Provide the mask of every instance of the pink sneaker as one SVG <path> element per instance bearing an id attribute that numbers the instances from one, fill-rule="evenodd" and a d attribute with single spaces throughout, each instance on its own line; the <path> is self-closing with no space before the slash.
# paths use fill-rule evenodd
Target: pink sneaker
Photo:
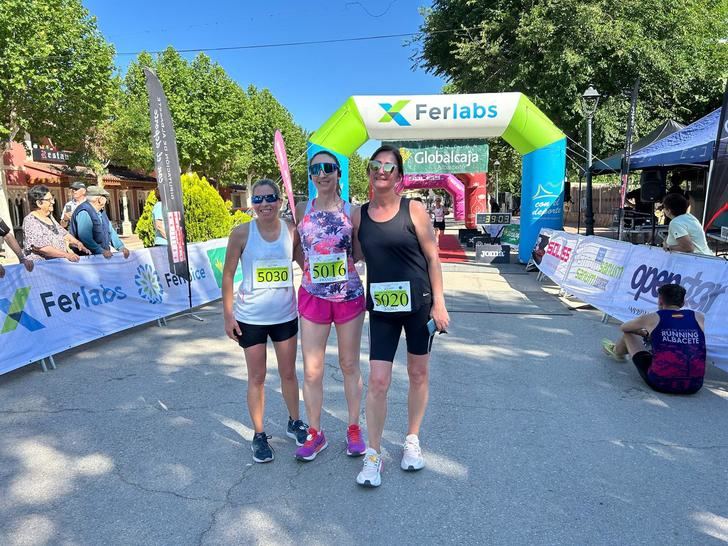
<path id="1" fill-rule="evenodd" d="M 317 456 L 319 452 L 326 448 L 328 445 L 323 431 L 318 431 L 312 427 L 309 426 L 307 440 L 303 445 L 296 450 L 295 455 L 296 459 L 303 461 L 312 461 Z"/>
<path id="2" fill-rule="evenodd" d="M 347 456 L 355 457 L 363 455 L 366 450 L 366 446 L 362 438 L 360 426 L 356 424 L 353 424 L 348 426 L 346 437 L 347 435 Z"/>

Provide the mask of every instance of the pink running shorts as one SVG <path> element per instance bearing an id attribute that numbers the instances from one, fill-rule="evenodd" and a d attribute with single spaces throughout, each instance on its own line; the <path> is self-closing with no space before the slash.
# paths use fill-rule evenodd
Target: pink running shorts
<path id="1" fill-rule="evenodd" d="M 363 295 L 353 300 L 340 302 L 332 302 L 322 298 L 312 295 L 300 285 L 298 293 L 298 309 L 301 316 L 312 322 L 320 324 L 343 324 L 355 318 L 365 311 L 365 299 Z"/>

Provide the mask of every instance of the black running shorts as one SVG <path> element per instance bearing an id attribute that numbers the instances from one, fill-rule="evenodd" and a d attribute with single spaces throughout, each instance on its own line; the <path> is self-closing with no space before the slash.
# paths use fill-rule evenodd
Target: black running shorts
<path id="1" fill-rule="evenodd" d="M 410 314 L 403 315 L 389 316 L 385 313 L 370 313 L 369 320 L 370 348 L 370 360 L 379 360 L 393 363 L 402 330 L 404 328 L 407 347 L 407 352 L 414 355 L 422 355 L 429 354 L 431 344 L 427 324 L 430 318 L 430 305 L 422 305 L 420 309 Z"/>
<path id="2" fill-rule="evenodd" d="M 279 342 L 287 340 L 298 334 L 298 318 L 295 318 L 290 321 L 284 323 L 269 325 L 261 325 L 249 324 L 237 321 L 242 335 L 238 337 L 238 342 L 241 347 L 246 348 L 259 344 L 266 344 L 268 336 L 274 342 Z"/>

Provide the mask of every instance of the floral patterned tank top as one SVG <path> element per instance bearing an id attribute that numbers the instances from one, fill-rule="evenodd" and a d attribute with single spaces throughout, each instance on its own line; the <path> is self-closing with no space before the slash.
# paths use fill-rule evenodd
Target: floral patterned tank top
<path id="1" fill-rule="evenodd" d="M 364 292 L 363 285 L 354 265 L 352 244 L 353 228 L 350 203 L 343 202 L 337 211 L 315 210 L 315 199 L 308 202 L 304 215 L 298 226 L 304 257 L 304 267 L 302 281 L 302 288 L 312 295 L 334 302 L 350 301 L 362 296 Z"/>

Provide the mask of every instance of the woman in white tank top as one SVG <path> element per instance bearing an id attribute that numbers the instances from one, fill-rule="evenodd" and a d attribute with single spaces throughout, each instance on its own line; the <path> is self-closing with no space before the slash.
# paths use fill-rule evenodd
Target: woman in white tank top
<path id="1" fill-rule="evenodd" d="M 274 456 L 263 427 L 264 403 L 264 384 L 266 371 L 267 338 L 271 338 L 275 349 L 283 396 L 289 412 L 286 434 L 300 445 L 306 440 L 307 427 L 299 418 L 299 390 L 295 366 L 297 345 L 298 319 L 292 267 L 293 249 L 298 242 L 298 235 L 294 226 L 279 218 L 281 205 L 280 192 L 274 181 L 258 180 L 252 187 L 252 198 L 256 219 L 235 228 L 229 237 L 223 273 L 222 292 L 226 335 L 243 346 L 248 374 L 247 403 L 255 431 L 252 447 L 255 462 L 270 462 Z M 238 263 L 242 270 L 242 280 L 236 293 L 233 286 Z"/>

